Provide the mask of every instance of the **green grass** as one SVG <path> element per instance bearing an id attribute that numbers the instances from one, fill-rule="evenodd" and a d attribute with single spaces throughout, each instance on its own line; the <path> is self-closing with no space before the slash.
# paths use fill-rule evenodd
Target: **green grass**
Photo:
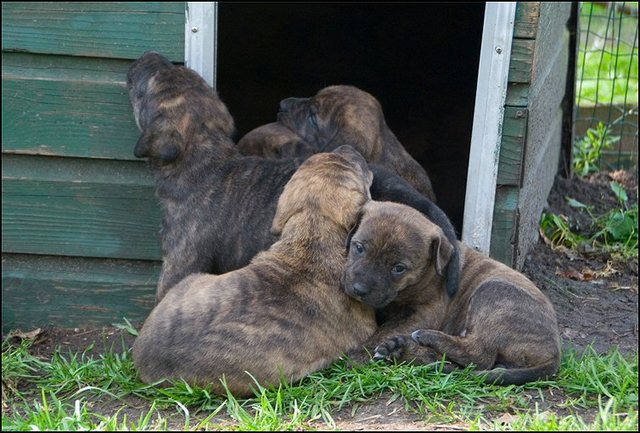
<path id="1" fill-rule="evenodd" d="M 581 35 L 577 59 L 576 86 L 576 100 L 578 105 L 585 106 L 590 106 L 596 103 L 633 106 L 638 104 L 638 72 L 637 17 L 621 14 L 614 9 L 610 11 L 602 4 L 587 2 L 581 2 L 580 13 L 580 31 Z"/>
<path id="2" fill-rule="evenodd" d="M 11 411 L 3 410 L 2 430 L 163 430 L 168 428 L 182 430 L 218 429 L 243 430 L 307 430 L 335 428 L 334 415 L 339 411 L 356 412 L 360 406 L 377 399 L 400 402 L 408 411 L 419 415 L 424 422 L 442 424 L 461 423 L 471 429 L 522 430 L 637 430 L 638 364 L 637 354 L 625 358 L 615 348 L 602 356 L 589 348 L 582 355 L 572 351 L 564 354 L 560 372 L 555 380 L 536 382 L 521 386 L 497 386 L 484 384 L 468 369 L 446 374 L 441 371 L 441 365 L 420 366 L 380 363 L 350 368 L 346 362 L 341 361 L 294 384 L 283 384 L 277 388 L 265 388 L 256 384 L 256 398 L 239 400 L 230 394 L 224 397 L 213 395 L 209 389 L 190 386 L 182 381 L 165 386 L 152 386 L 140 382 L 128 349 L 119 354 L 112 350 L 94 356 L 92 346 L 81 353 L 63 353 L 59 348 L 50 359 L 38 359 L 30 354 L 30 342 L 26 340 L 16 347 L 5 340 L 2 346 L 3 385 L 3 404 Z"/>

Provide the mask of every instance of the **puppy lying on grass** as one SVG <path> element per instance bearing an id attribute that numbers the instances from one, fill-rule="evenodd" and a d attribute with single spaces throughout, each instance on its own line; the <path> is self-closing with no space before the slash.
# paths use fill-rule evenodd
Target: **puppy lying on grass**
<path id="1" fill-rule="evenodd" d="M 168 292 L 147 319 L 133 347 L 133 358 L 144 382 L 153 382 L 164 378 L 181 379 L 201 385 L 212 384 L 217 393 L 225 394 L 220 379 L 224 377 L 229 390 L 236 396 L 251 396 L 253 379 L 264 386 L 277 384 L 280 379 L 295 381 L 330 364 L 346 351 L 362 343 L 374 332 L 376 326 L 373 308 L 350 297 L 341 290 L 339 282 L 345 265 L 345 242 L 350 228 L 355 224 L 361 207 L 370 198 L 369 191 L 372 175 L 361 155 L 350 147 L 343 146 L 330 153 L 313 155 L 295 172 L 279 199 L 271 230 L 281 237 L 269 250 L 259 253 L 246 267 L 221 275 L 197 274 L 189 276 Z"/>
<path id="2" fill-rule="evenodd" d="M 455 298 L 447 296 L 442 274 L 444 267 L 451 259 L 452 245 L 440 228 L 414 209 L 397 203 L 371 201 L 364 206 L 358 227 L 351 238 L 347 264 L 342 283 L 345 292 L 368 305 L 387 312 L 386 321 L 369 340 L 370 344 L 380 343 L 375 349 L 374 359 L 416 360 L 423 363 L 434 362 L 440 355 L 459 366 L 476 365 L 476 374 L 486 375 L 486 381 L 507 384 L 520 384 L 552 376 L 558 371 L 560 360 L 560 340 L 554 308 L 547 297 L 524 275 L 495 260 L 491 259 L 460 243 L 460 283 Z"/>

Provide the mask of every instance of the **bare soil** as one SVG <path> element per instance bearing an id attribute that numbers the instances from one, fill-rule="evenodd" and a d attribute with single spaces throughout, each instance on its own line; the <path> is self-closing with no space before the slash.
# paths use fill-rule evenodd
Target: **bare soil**
<path id="1" fill-rule="evenodd" d="M 541 237 L 527 257 L 523 271 L 551 300 L 556 310 L 564 348 L 574 347 L 581 350 L 591 343 L 598 353 L 605 353 L 615 345 L 624 354 L 638 353 L 638 257 L 623 262 L 593 251 L 578 253 L 561 248 L 552 249 Z M 548 199 L 548 211 L 567 216 L 578 230 L 587 230 L 591 220 L 587 213 L 568 205 L 565 198 L 570 197 L 593 207 L 593 214 L 599 215 L 616 206 L 617 201 L 608 183 L 613 179 L 625 186 L 631 204 L 637 203 L 638 191 L 636 172 L 618 171 L 598 173 L 585 178 L 566 179 L 558 176 Z M 370 403 L 361 405 L 354 415 L 349 407 L 333 414 L 339 429 L 348 431 L 361 430 L 466 430 L 468 426 L 461 424 L 426 424 L 412 411 L 406 409 L 401 401 L 389 401 L 389 396 L 383 396 Z M 69 351 L 82 352 L 92 343 L 94 356 L 105 350 L 121 351 L 131 346 L 134 336 L 112 326 L 99 329 L 76 329 L 46 328 L 38 336 L 33 348 L 33 354 L 48 358 L 59 345 L 63 354 Z M 543 402 L 538 395 L 531 395 L 531 404 L 553 405 L 556 412 L 563 399 L 562 391 L 545 392 Z M 148 409 L 143 401 L 132 397 L 127 410 L 137 420 L 139 413 Z M 120 401 L 104 401 L 100 406 L 101 413 L 113 413 L 123 405 Z M 586 410 L 580 414 L 587 422 L 595 415 Z M 180 428 L 181 421 L 177 421 L 176 428 Z"/>

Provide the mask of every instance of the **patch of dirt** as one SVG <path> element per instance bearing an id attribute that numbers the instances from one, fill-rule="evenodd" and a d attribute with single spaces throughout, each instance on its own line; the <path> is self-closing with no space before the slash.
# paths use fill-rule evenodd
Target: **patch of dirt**
<path id="1" fill-rule="evenodd" d="M 616 346 L 625 354 L 638 353 L 638 257 L 627 261 L 614 261 L 609 257 L 596 254 L 579 254 L 563 249 L 553 249 L 541 238 L 528 254 L 523 271 L 551 300 L 556 310 L 564 348 L 574 347 L 581 350 L 590 344 L 601 354 Z M 568 205 L 566 196 L 591 206 L 593 215 L 600 215 L 617 205 L 617 200 L 609 185 L 613 179 L 623 185 L 628 195 L 630 205 L 637 203 L 638 191 L 636 172 L 618 171 L 597 174 L 584 178 L 564 179 L 558 175 L 548 200 L 548 211 L 568 217 L 576 229 L 587 230 L 592 219 L 587 213 Z M 419 415 L 406 410 L 402 401 L 390 401 L 390 396 L 384 396 L 360 406 L 354 414 L 350 407 L 333 414 L 338 429 L 349 431 L 365 430 L 467 430 L 470 426 L 462 424 L 429 424 L 422 421 Z M 43 358 L 50 358 L 57 346 L 61 346 L 63 352 L 82 352 L 93 344 L 91 352 L 94 356 L 110 349 L 119 352 L 133 344 L 134 337 L 125 331 L 110 326 L 100 329 L 76 329 L 44 328 L 36 337 L 32 353 Z M 544 402 L 536 392 L 530 398 L 532 409 L 535 404 L 552 405 L 556 412 L 564 399 L 562 391 L 549 389 L 544 392 Z M 145 402 L 132 397 L 126 410 L 135 419 L 148 410 Z M 104 413 L 113 413 L 123 405 L 121 401 L 100 402 L 100 410 Z M 175 413 L 162 415 L 171 420 L 169 425 L 179 429 L 184 418 Z M 579 415 L 588 422 L 595 415 L 586 410 Z M 231 420 L 221 413 L 219 419 L 225 423 Z M 142 325 L 134 322 L 137 329 Z"/>
<path id="2" fill-rule="evenodd" d="M 523 271 L 551 300 L 555 307 L 564 346 L 584 349 L 589 343 L 600 353 L 606 353 L 611 346 L 618 346 L 621 352 L 628 354 L 638 351 L 638 257 L 628 260 L 613 260 L 608 256 L 595 253 L 577 254 L 563 248 L 553 249 L 548 245 L 541 238 L 528 254 Z M 565 215 L 572 223 L 573 229 L 584 233 L 588 230 L 592 220 L 587 212 L 568 205 L 567 196 L 593 207 L 592 214 L 598 216 L 617 206 L 617 200 L 609 184 L 613 179 L 621 184 L 627 192 L 629 207 L 638 202 L 637 174 L 633 172 L 617 171 L 596 173 L 588 177 L 567 179 L 557 176 L 548 200 L 548 211 L 558 215 Z"/>

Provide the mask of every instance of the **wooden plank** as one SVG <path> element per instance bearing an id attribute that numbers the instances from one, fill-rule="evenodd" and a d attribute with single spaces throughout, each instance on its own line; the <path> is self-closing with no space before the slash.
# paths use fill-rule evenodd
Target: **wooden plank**
<path id="1" fill-rule="evenodd" d="M 533 57 L 536 43 L 536 40 L 518 39 L 514 39 L 513 42 L 511 54 L 511 59 L 509 71 L 509 82 L 520 83 L 531 83 Z"/>
<path id="2" fill-rule="evenodd" d="M 540 2 L 517 2 L 516 13 L 514 27 L 514 38 L 529 39 L 535 39 L 537 32 L 540 13 Z"/>
<path id="3" fill-rule="evenodd" d="M 500 149 L 497 183 L 499 185 L 511 185 L 520 186 L 522 177 L 523 165 L 523 160 L 525 153 L 527 126 L 528 110 L 518 107 L 505 107 L 505 111 L 502 132 L 502 139 Z"/>
<path id="4" fill-rule="evenodd" d="M 135 59 L 145 51 L 153 49 L 163 54 L 174 61 L 182 62 L 184 58 L 184 38 L 185 4 L 181 2 L 2 2 L 2 39 L 3 51 L 41 53 L 93 57 L 101 57 Z"/>
<path id="5" fill-rule="evenodd" d="M 3 55 L 2 105 L 2 121 L 3 153 L 15 153 L 134 160 L 133 148 L 140 134 L 135 122 L 126 88 L 126 73 L 131 61 L 83 60 L 53 56 L 13 55 Z"/>
<path id="6" fill-rule="evenodd" d="M 538 240 L 538 230 L 541 213 L 545 205 L 556 175 L 558 171 L 562 125 L 562 112 L 557 112 L 555 119 L 551 120 L 547 126 L 548 133 L 544 138 L 545 144 L 539 147 L 541 151 L 534 154 L 527 153 L 525 174 L 519 200 L 519 209 L 520 219 L 515 263 L 516 269 L 521 269 L 527 254 L 532 245 Z"/>
<path id="7" fill-rule="evenodd" d="M 505 101 L 505 105 L 515 107 L 527 107 L 530 89 L 530 83 L 513 83 L 509 82 L 508 87 L 507 96 Z"/>
<path id="8" fill-rule="evenodd" d="M 4 155 L 2 162 L 3 169 L 2 214 L 2 252 L 95 257 L 159 260 L 161 256 L 158 234 L 162 213 L 155 197 L 152 182 L 143 164 L 131 162 L 81 160 L 77 159 Z"/>
<path id="9" fill-rule="evenodd" d="M 515 186 L 499 186 L 496 191 L 496 196 L 494 208 L 491 235 L 491 241 L 490 256 L 495 259 L 510 266 L 514 266 L 514 261 L 517 243 L 518 223 L 518 209 L 520 189 Z"/>
<path id="10" fill-rule="evenodd" d="M 529 106 L 527 154 L 537 154 L 545 150 L 541 148 L 548 143 L 549 126 L 554 122 L 557 115 L 562 109 L 562 103 L 566 89 L 567 68 L 568 62 L 568 33 L 567 38 L 556 42 L 556 51 L 547 53 L 553 56 L 545 61 L 545 70 L 539 69 L 531 85 L 529 100 Z M 560 142 L 551 144 L 560 147 Z"/>
<path id="11" fill-rule="evenodd" d="M 2 254 L 2 324 L 3 332 L 18 328 L 24 330 L 48 325 L 67 327 L 83 327 L 100 326 L 123 322 L 123 317 L 135 322 L 142 322 L 154 306 L 156 285 L 161 266 L 160 262 L 109 260 L 29 255 Z"/>
<path id="12" fill-rule="evenodd" d="M 551 64 L 556 58 L 559 51 L 565 51 L 565 46 L 568 45 L 569 35 L 567 24 L 571 14 L 571 2 L 542 2 L 541 4 L 539 28 L 536 43 L 535 52 L 533 57 L 532 74 L 534 79 L 539 76 L 545 75 Z M 567 57 L 566 52 L 563 56 Z"/>

